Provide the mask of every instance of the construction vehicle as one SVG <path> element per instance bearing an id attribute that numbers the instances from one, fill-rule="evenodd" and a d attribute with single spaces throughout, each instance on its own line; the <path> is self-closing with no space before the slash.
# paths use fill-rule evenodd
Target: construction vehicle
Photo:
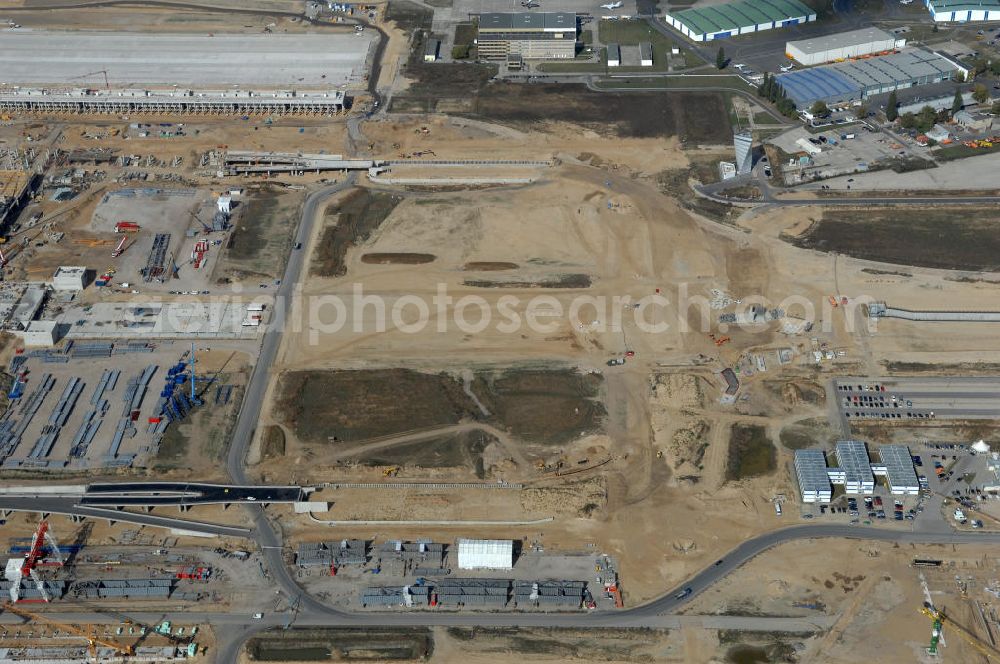
<path id="1" fill-rule="evenodd" d="M 199 222 L 199 223 L 203 228 L 206 234 L 212 233 L 213 231 L 212 227 L 204 222 L 198 215 L 193 212 L 189 212 L 192 218 Z"/>
<path id="2" fill-rule="evenodd" d="M 115 258 L 119 257 L 124 251 L 128 247 L 127 242 L 128 236 L 123 236 L 120 241 L 116 247 L 112 252 L 111 257 Z"/>
<path id="3" fill-rule="evenodd" d="M 57 621 L 40 614 L 18 607 L 11 603 L 5 603 L 2 608 L 30 621 L 41 622 L 64 630 L 87 640 L 91 658 L 94 662 L 98 662 L 97 647 L 99 645 L 112 649 L 118 657 L 126 657 L 134 654 L 134 647 L 107 637 L 100 638 L 94 633 L 88 632 L 76 626 Z"/>
<path id="4" fill-rule="evenodd" d="M 176 571 L 175 578 L 179 580 L 184 580 L 201 581 L 208 582 L 212 575 L 212 568 L 200 566 L 188 566 Z"/>
<path id="5" fill-rule="evenodd" d="M 713 333 L 710 333 L 709 336 L 717 347 L 720 347 L 725 344 L 731 341 L 731 338 L 728 336 L 717 336 Z"/>
<path id="6" fill-rule="evenodd" d="M 837 308 L 839 305 L 836 297 L 832 295 L 830 295 L 829 297 L 828 295 L 828 300 L 833 308 Z"/>
<path id="7" fill-rule="evenodd" d="M 134 222 L 128 221 L 121 221 L 115 224 L 115 233 L 132 233 L 140 231 L 140 225 Z"/>
<path id="8" fill-rule="evenodd" d="M 386 468 L 382 470 L 383 477 L 395 477 L 398 473 L 401 467 L 397 466 L 391 466 Z"/>
<path id="9" fill-rule="evenodd" d="M 928 649 L 929 654 L 936 654 L 938 641 L 943 627 L 946 622 L 951 625 L 958 634 L 981 654 L 989 660 L 1000 663 L 1000 651 L 979 637 L 969 629 L 958 623 L 945 614 L 943 610 L 937 610 L 926 601 L 920 611 L 934 622 L 934 630 L 932 636 L 931 645 Z"/>

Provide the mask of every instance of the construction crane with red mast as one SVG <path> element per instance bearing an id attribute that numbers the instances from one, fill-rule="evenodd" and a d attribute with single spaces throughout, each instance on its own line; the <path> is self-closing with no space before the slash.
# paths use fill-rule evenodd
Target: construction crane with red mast
<path id="1" fill-rule="evenodd" d="M 32 538 L 31 547 L 21 562 L 15 558 L 8 560 L 5 572 L 5 577 L 10 583 L 10 596 L 12 602 L 31 601 L 49 602 L 50 598 L 42 580 L 37 573 L 36 568 L 41 565 L 50 565 L 61 566 L 65 565 L 65 558 L 49 528 L 47 520 L 42 520 Z M 25 600 L 20 597 L 21 581 L 27 577 L 33 580 L 40 595 L 40 600 Z M 49 551 L 44 550 L 47 543 Z"/>

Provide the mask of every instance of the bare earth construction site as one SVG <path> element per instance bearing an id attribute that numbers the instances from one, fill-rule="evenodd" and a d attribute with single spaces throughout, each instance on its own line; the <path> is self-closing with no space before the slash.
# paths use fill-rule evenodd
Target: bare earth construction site
<path id="1" fill-rule="evenodd" d="M 0 32 L 0 662 L 653 661 L 744 662 L 1000 662 L 1000 316 L 987 233 L 999 191 L 952 187 L 951 192 L 880 187 L 918 171 L 946 181 L 961 158 L 944 143 L 922 153 L 876 95 L 792 110 L 749 69 L 789 74 L 784 42 L 869 23 L 910 26 L 960 68 L 944 40 L 994 46 L 962 24 L 931 31 L 926 9 L 802 6 L 821 11 L 761 33 L 697 37 L 701 16 L 631 1 L 586 6 L 393 0 L 367 3 L 64 7 L 3 2 L 10 24 Z M 937 117 L 968 151 L 990 150 L 955 110 Z M 840 166 L 871 157 L 848 186 Z M 969 66 L 968 94 L 992 73 Z M 712 20 L 742 16 L 736 2 Z"/>

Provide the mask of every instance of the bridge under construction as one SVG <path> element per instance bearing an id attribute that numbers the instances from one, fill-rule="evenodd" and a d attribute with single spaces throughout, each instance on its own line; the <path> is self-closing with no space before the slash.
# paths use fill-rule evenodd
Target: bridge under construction
<path id="1" fill-rule="evenodd" d="M 81 114 L 126 114 L 236 116 L 331 116 L 345 112 L 347 105 L 345 93 L 339 90 L 306 93 L 295 91 L 257 93 L 249 91 L 201 91 L 183 90 L 165 91 L 126 89 L 120 90 L 103 90 L 81 89 L 70 90 L 21 89 L 0 90 L 0 111 L 10 113 Z"/>

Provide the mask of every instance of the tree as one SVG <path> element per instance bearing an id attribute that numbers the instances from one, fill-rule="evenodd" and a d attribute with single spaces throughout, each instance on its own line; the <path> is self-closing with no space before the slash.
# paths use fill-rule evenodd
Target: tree
<path id="1" fill-rule="evenodd" d="M 810 108 L 810 112 L 814 117 L 824 118 L 830 115 L 831 111 L 825 102 L 821 100 L 817 100 Z"/>
<path id="2" fill-rule="evenodd" d="M 985 85 L 981 84 L 977 84 L 974 88 L 972 95 L 974 100 L 978 103 L 982 104 L 986 102 L 989 98 L 989 93 Z"/>
<path id="3" fill-rule="evenodd" d="M 783 97 L 777 101 L 777 110 L 787 117 L 792 118 L 796 117 L 797 113 L 797 109 L 794 102 L 786 97 Z"/>
<path id="4" fill-rule="evenodd" d="M 917 126 L 917 118 L 912 112 L 908 112 L 899 117 L 900 126 L 904 129 L 915 129 Z"/>
<path id="5" fill-rule="evenodd" d="M 924 106 L 917 115 L 918 127 L 921 131 L 925 132 L 930 130 L 938 120 L 937 113 L 931 106 Z"/>
<path id="6" fill-rule="evenodd" d="M 723 69 L 726 67 L 727 61 L 724 50 L 724 48 L 720 46 L 717 53 L 716 64 L 718 69 Z"/>
<path id="7" fill-rule="evenodd" d="M 898 102 L 896 92 L 892 91 L 889 96 L 886 106 L 885 114 L 888 121 L 893 122 L 899 117 L 898 108 Z"/>
<path id="8" fill-rule="evenodd" d="M 757 90 L 757 95 L 768 100 L 770 96 L 770 90 L 773 80 L 769 72 L 765 72 L 763 79 Z"/>
<path id="9" fill-rule="evenodd" d="M 867 117 L 869 113 L 869 109 L 866 103 L 862 102 L 858 109 L 857 114 L 858 118 L 863 119 Z"/>
<path id="10" fill-rule="evenodd" d="M 772 76 L 768 97 L 770 101 L 776 103 L 785 96 L 784 90 Z"/>
<path id="11" fill-rule="evenodd" d="M 964 105 L 964 101 L 963 96 L 960 89 L 956 89 L 951 109 L 952 114 L 956 113 L 962 109 Z"/>
<path id="12" fill-rule="evenodd" d="M 990 69 L 990 60 L 983 56 L 979 56 L 974 60 L 973 67 L 968 80 L 970 80 L 980 73 L 984 73 Z"/>

